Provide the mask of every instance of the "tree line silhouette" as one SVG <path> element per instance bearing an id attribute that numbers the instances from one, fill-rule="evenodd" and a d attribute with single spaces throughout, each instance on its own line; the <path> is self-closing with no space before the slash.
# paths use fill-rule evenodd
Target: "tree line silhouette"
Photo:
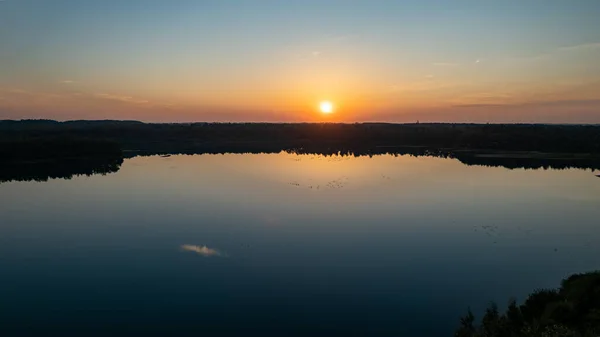
<path id="1" fill-rule="evenodd" d="M 132 121 L 76 121 L 60 122 L 48 120 L 25 120 L 21 121 L 0 121 L 0 160 L 2 164 L 0 182 L 20 176 L 18 172 L 29 172 L 21 176 L 42 180 L 53 177 L 70 177 L 77 174 L 94 174 L 94 170 L 84 162 L 95 163 L 99 173 L 113 172 L 119 168 L 123 158 L 141 155 L 171 154 L 268 153 L 286 152 L 304 154 L 366 156 L 393 155 L 431 156 L 456 159 L 467 165 L 499 166 L 511 169 L 518 168 L 536 169 L 541 168 L 563 169 L 574 168 L 600 170 L 600 125 L 476 124 L 397 124 L 375 123 L 340 124 L 330 123 L 201 123 L 155 124 Z"/>
<path id="2" fill-rule="evenodd" d="M 591 153 L 600 154 L 600 125 L 490 124 L 402 124 L 368 123 L 345 124 L 325 123 L 209 123 L 153 124 L 129 121 L 78 121 L 62 122 L 33 120 L 29 121 L 0 121 L 0 141 L 4 139 L 36 137 L 41 135 L 54 137 L 63 135 L 70 137 L 113 140 L 122 145 L 123 149 L 154 152 L 178 150 L 211 151 L 212 146 L 230 146 L 247 150 L 307 148 L 317 146 L 324 147 L 347 148 L 353 151 L 381 146 L 417 146 L 440 149 L 479 149 L 503 151 L 534 151 L 550 153 Z"/>

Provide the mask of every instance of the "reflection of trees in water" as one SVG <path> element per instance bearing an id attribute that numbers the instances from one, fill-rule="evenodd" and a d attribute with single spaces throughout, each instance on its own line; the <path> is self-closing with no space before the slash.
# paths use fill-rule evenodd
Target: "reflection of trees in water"
<path id="1" fill-rule="evenodd" d="M 320 155 L 330 157 L 393 155 L 425 156 L 456 159 L 467 165 L 479 165 L 512 169 L 518 168 L 535 169 L 567 169 L 571 168 L 600 170 L 600 157 L 587 154 L 546 154 L 535 152 L 482 151 L 424 146 L 382 146 L 348 140 L 316 141 L 312 140 L 294 141 L 271 141 L 235 142 L 230 141 L 184 142 L 179 139 L 174 140 L 163 140 L 145 143 L 143 150 L 125 152 L 130 157 L 141 155 L 174 154 L 279 153 L 284 152 L 298 154 Z M 126 146 L 115 141 L 85 138 L 46 137 L 15 139 L 0 142 L 0 182 L 15 180 L 20 181 L 34 180 L 45 181 L 51 178 L 64 178 L 69 179 L 76 175 L 105 174 L 118 171 L 123 161 L 123 153 L 120 148 Z"/>
<path id="2" fill-rule="evenodd" d="M 478 165 L 492 167 L 502 167 L 510 169 L 524 168 L 529 169 L 568 169 L 572 168 L 600 170 L 600 160 L 593 158 L 558 158 L 552 159 L 540 157 L 536 158 L 529 158 L 521 157 L 513 158 L 506 155 L 487 156 L 474 152 L 445 150 L 410 147 L 380 147 L 372 149 L 363 148 L 353 150 L 347 147 L 313 147 L 259 150 L 255 149 L 251 151 L 234 148 L 220 147 L 209 151 L 203 150 L 169 151 L 168 154 L 221 154 L 230 153 L 243 154 L 276 153 L 284 152 L 303 155 L 320 155 L 328 157 L 337 156 L 352 157 L 385 155 L 402 156 L 406 155 L 417 157 L 424 156 L 455 159 L 466 165 Z M 92 156 L 57 158 L 48 158 L 25 161 L 11 162 L 0 161 L 0 182 L 17 181 L 45 181 L 56 178 L 70 179 L 74 176 L 81 175 L 107 174 L 117 172 L 123 162 L 123 157 L 119 155 L 97 155 Z M 138 155 L 149 155 L 164 154 L 165 152 L 156 153 L 146 152 L 142 153 L 130 153 L 130 157 Z"/>
<path id="3" fill-rule="evenodd" d="M 272 144 L 214 144 L 198 146 L 194 149 L 180 149 L 176 146 L 159 152 L 146 151 L 142 152 L 130 152 L 130 157 L 140 155 L 173 154 L 224 154 L 228 153 L 243 154 L 271 154 L 283 152 L 304 155 L 341 156 L 369 156 L 386 155 L 401 156 L 405 155 L 417 157 L 422 156 L 455 159 L 466 165 L 475 165 L 491 167 L 503 167 L 509 169 L 516 169 L 520 168 L 529 169 L 581 169 L 600 170 L 600 157 L 583 155 L 547 154 L 520 152 L 505 153 L 501 152 L 487 152 L 433 148 L 410 146 L 379 146 L 375 147 L 363 146 L 348 146 L 337 144 L 310 144 L 299 147 L 279 147 Z"/>
<path id="4" fill-rule="evenodd" d="M 45 181 L 51 178 L 60 178 L 69 179 L 76 175 L 105 174 L 118 171 L 123 161 L 122 151 L 117 143 L 99 140 L 64 138 L 34 138 L 0 143 L 0 182 L 15 181 Z"/>
<path id="5" fill-rule="evenodd" d="M 17 181 L 45 181 L 56 178 L 69 179 L 78 175 L 85 175 L 90 176 L 96 174 L 105 174 L 117 172 L 123 162 L 123 157 L 85 157 L 83 158 L 59 159 L 40 162 L 20 163 L 10 163 L 0 166 L 0 182 Z"/>
<path id="6" fill-rule="evenodd" d="M 495 157 L 483 157 L 475 155 L 459 155 L 454 157 L 466 165 L 476 165 L 492 167 L 503 167 L 509 169 L 517 169 L 521 168 L 528 169 L 555 169 L 560 170 L 577 168 L 575 169 L 585 169 L 596 170 L 600 169 L 600 159 L 594 158 L 531 158 Z"/>

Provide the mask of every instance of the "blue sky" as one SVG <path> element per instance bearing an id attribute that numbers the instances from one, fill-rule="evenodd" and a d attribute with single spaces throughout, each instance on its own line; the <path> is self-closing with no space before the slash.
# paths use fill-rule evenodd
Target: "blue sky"
<path id="1" fill-rule="evenodd" d="M 0 6 L 0 118 L 121 118 L 161 121 L 216 120 L 313 120 L 321 117 L 312 110 L 320 100 L 332 100 L 337 107 L 335 119 L 345 121 L 377 120 L 411 121 L 420 116 L 425 120 L 462 121 L 503 121 L 600 122 L 600 94 L 600 64 L 600 1 L 558 1 L 554 0 L 502 1 L 248 1 L 175 1 L 3 0 Z"/>

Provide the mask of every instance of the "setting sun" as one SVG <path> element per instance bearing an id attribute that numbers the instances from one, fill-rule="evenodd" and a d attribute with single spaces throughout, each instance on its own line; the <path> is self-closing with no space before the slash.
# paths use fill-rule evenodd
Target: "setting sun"
<path id="1" fill-rule="evenodd" d="M 333 112 L 333 105 L 331 102 L 327 101 L 324 101 L 320 103 L 319 107 L 320 111 L 324 114 L 329 114 Z"/>

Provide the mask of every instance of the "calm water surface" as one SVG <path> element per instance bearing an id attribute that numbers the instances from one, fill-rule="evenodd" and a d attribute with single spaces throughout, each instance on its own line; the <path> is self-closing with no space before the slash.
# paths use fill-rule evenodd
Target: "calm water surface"
<path id="1" fill-rule="evenodd" d="M 459 318 L 469 306 L 477 313 L 493 300 L 503 304 L 512 296 L 522 299 L 535 288 L 558 286 L 560 279 L 572 273 L 600 269 L 600 180 L 589 170 L 528 170 L 465 166 L 456 160 L 405 156 L 348 157 L 300 155 L 231 155 L 142 157 L 126 160 L 118 174 L 42 182 L 15 182 L 0 184 L 0 336 L 201 336 L 451 336 Z"/>

